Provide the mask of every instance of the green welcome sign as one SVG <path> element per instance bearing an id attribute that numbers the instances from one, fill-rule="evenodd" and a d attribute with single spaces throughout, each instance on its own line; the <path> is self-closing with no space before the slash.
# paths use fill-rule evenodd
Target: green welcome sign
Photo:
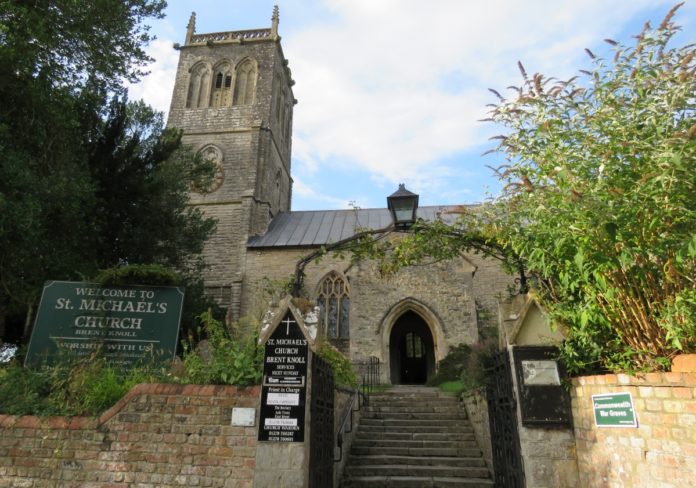
<path id="1" fill-rule="evenodd" d="M 173 358 L 177 344 L 184 294 L 184 289 L 179 287 L 119 286 L 106 286 L 81 282 L 49 281 L 45 283 L 26 357 L 25 365 L 51 364 L 60 353 L 81 357 L 97 354 L 105 357 L 114 364 L 128 365 L 140 362 L 165 361 Z"/>
<path id="2" fill-rule="evenodd" d="M 592 401 L 596 427 L 637 427 L 637 418 L 630 393 L 609 393 L 605 394 L 592 395 Z"/>

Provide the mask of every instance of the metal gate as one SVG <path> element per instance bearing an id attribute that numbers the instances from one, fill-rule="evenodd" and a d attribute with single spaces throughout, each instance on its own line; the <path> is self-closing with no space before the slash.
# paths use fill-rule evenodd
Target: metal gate
<path id="1" fill-rule="evenodd" d="M 334 427 L 334 387 L 333 372 L 331 366 L 314 353 L 312 360 L 312 375 L 310 413 L 310 449 L 309 472 L 309 488 L 333 488 Z"/>
<path id="2" fill-rule="evenodd" d="M 510 363 L 507 350 L 494 355 L 490 380 L 487 387 L 487 396 L 495 478 L 495 487 L 500 488 L 523 488 L 525 484 L 523 468 L 520 451 L 520 445 L 517 427 L 516 403 L 513 394 L 513 387 Z"/>

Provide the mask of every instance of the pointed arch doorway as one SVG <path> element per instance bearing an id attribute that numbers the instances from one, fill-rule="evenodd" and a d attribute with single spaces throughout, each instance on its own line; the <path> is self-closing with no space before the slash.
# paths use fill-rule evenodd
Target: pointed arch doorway
<path id="1" fill-rule="evenodd" d="M 435 370 L 435 356 L 433 336 L 425 320 L 419 315 L 412 311 L 407 311 L 396 320 L 390 334 L 389 348 L 391 379 L 392 384 L 425 384 Z"/>

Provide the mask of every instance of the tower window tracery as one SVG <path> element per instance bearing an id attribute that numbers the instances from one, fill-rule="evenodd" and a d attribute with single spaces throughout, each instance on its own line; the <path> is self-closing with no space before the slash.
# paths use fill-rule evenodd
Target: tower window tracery
<path id="1" fill-rule="evenodd" d="M 323 278 L 318 287 L 317 299 L 317 303 L 320 309 L 320 318 L 327 335 L 330 338 L 349 338 L 350 320 L 349 316 L 350 306 L 350 292 L 349 285 L 342 276 L 335 272 L 332 272 Z"/>
<path id="2" fill-rule="evenodd" d="M 250 59 L 246 59 L 237 66 L 236 73 L 236 77 L 234 89 L 233 105 L 248 105 L 254 102 L 257 74 L 257 70 L 255 62 Z"/>
<path id="3" fill-rule="evenodd" d="M 200 64 L 192 68 L 187 95 L 186 108 L 201 108 L 206 106 L 208 85 L 210 73 L 209 72 L 208 67 L 203 64 Z"/>
<path id="4" fill-rule="evenodd" d="M 213 87 L 211 99 L 211 107 L 222 107 L 229 106 L 231 101 L 231 91 L 232 77 L 231 68 L 228 63 L 224 63 L 216 67 Z"/>

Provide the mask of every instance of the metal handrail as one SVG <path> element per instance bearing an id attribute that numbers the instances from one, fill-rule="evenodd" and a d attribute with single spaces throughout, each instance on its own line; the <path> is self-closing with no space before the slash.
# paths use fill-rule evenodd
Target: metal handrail
<path id="1" fill-rule="evenodd" d="M 363 373 L 361 389 L 362 393 L 363 403 L 365 405 L 369 405 L 369 397 L 371 392 L 373 392 L 378 384 L 380 375 L 380 363 L 379 358 L 372 356 L 368 358 L 367 367 L 367 371 Z"/>
<path id="2" fill-rule="evenodd" d="M 380 373 L 380 359 L 372 355 L 365 364 L 366 368 L 362 376 L 362 383 L 358 389 L 348 390 L 336 388 L 336 390 L 350 391 L 351 396 L 342 413 L 340 424 L 335 436 L 338 453 L 338 460 L 334 455 L 334 462 L 340 462 L 343 457 L 343 434 L 352 431 L 353 421 L 353 412 L 360 409 L 363 405 L 369 405 L 369 395 L 375 388 L 379 381 Z M 356 399 L 357 397 L 357 409 L 354 409 Z M 345 428 L 349 423 L 350 429 Z"/>
<path id="3" fill-rule="evenodd" d="M 334 462 L 339 462 L 342 460 L 343 448 L 343 434 L 346 432 L 351 432 L 353 425 L 353 407 L 355 403 L 355 399 L 361 395 L 360 391 L 356 389 L 350 390 L 351 396 L 343 411 L 340 425 L 335 437 L 336 439 L 336 446 L 339 450 L 338 460 L 334 458 Z M 350 418 L 350 428 L 346 430 L 345 428 L 346 424 Z M 360 407 L 360 402 L 358 402 L 358 411 Z M 340 391 L 340 388 L 336 389 Z"/>

